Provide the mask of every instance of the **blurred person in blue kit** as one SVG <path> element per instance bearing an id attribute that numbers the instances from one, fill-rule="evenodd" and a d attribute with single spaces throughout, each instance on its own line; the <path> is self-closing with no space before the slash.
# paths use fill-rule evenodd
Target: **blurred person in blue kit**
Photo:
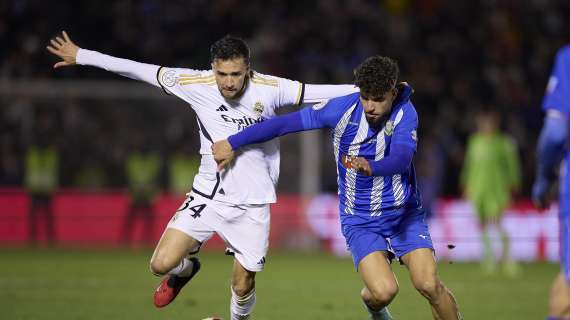
<path id="1" fill-rule="evenodd" d="M 556 179 L 560 178 L 560 209 L 559 213 L 560 233 L 560 256 L 561 270 L 552 284 L 550 294 L 547 320 L 570 320 L 570 180 L 568 174 L 570 167 L 570 73 L 570 45 L 559 49 L 542 104 L 542 108 L 546 113 L 537 148 L 537 170 L 532 192 L 533 201 L 538 208 L 546 208 L 549 202 L 549 192 Z"/>
<path id="2" fill-rule="evenodd" d="M 46 237 L 49 246 L 55 239 L 54 222 L 52 206 L 52 197 L 59 184 L 59 177 L 60 155 L 56 144 L 48 133 L 52 124 L 52 119 L 48 116 L 44 114 L 39 114 L 37 126 L 38 131 L 35 136 L 33 141 L 25 152 L 25 165 L 24 184 L 30 196 L 31 203 L 29 217 L 29 227 L 30 241 L 34 244 L 38 243 L 40 221 L 44 218 Z"/>

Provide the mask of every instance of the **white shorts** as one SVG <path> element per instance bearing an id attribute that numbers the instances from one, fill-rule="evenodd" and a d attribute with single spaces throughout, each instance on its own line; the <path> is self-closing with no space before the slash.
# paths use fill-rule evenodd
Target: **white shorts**
<path id="1" fill-rule="evenodd" d="M 224 240 L 230 251 L 244 268 L 253 272 L 258 272 L 263 269 L 269 241 L 270 209 L 270 204 L 250 205 L 237 205 L 211 200 L 191 192 L 181 206 L 173 216 L 167 226 L 185 233 L 203 244 L 211 238 L 215 232 Z"/>

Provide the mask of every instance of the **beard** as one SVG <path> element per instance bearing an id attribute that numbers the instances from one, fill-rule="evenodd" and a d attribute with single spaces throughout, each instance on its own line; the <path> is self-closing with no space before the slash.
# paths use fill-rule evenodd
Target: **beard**
<path id="1" fill-rule="evenodd" d="M 383 127 L 386 122 L 389 118 L 390 113 L 387 113 L 387 114 L 376 116 L 370 117 L 366 116 L 366 119 L 370 127 L 377 129 L 379 129 Z"/>

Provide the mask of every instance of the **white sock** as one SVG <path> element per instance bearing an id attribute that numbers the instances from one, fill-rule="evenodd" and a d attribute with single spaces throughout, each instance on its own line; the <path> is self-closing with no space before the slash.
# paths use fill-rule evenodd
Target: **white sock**
<path id="1" fill-rule="evenodd" d="M 248 319 L 254 308 L 256 302 L 256 298 L 255 289 L 253 289 L 247 294 L 243 297 L 238 297 L 232 288 L 230 293 L 232 294 L 230 306 L 231 320 L 244 320 Z"/>
<path id="2" fill-rule="evenodd" d="M 190 259 L 186 258 L 184 258 L 180 263 L 179 265 L 169 271 L 168 274 L 176 275 L 182 277 L 189 277 L 192 272 L 193 263 Z"/>

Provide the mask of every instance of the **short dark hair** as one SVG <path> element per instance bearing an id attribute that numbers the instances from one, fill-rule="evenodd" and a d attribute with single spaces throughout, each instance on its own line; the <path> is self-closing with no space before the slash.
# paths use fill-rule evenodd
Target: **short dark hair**
<path id="1" fill-rule="evenodd" d="M 354 72 L 355 78 L 354 84 L 360 88 L 360 92 L 372 98 L 377 98 L 382 96 L 394 88 L 397 82 L 399 74 L 399 68 L 397 62 L 389 57 L 381 56 L 373 56 L 368 58 L 357 67 Z"/>
<path id="2" fill-rule="evenodd" d="M 237 58 L 244 58 L 247 65 L 249 65 L 250 55 L 250 50 L 248 46 L 243 39 L 228 35 L 226 35 L 221 39 L 215 42 L 210 48 L 211 62 L 213 62 L 218 59 L 223 60 L 227 60 Z"/>

